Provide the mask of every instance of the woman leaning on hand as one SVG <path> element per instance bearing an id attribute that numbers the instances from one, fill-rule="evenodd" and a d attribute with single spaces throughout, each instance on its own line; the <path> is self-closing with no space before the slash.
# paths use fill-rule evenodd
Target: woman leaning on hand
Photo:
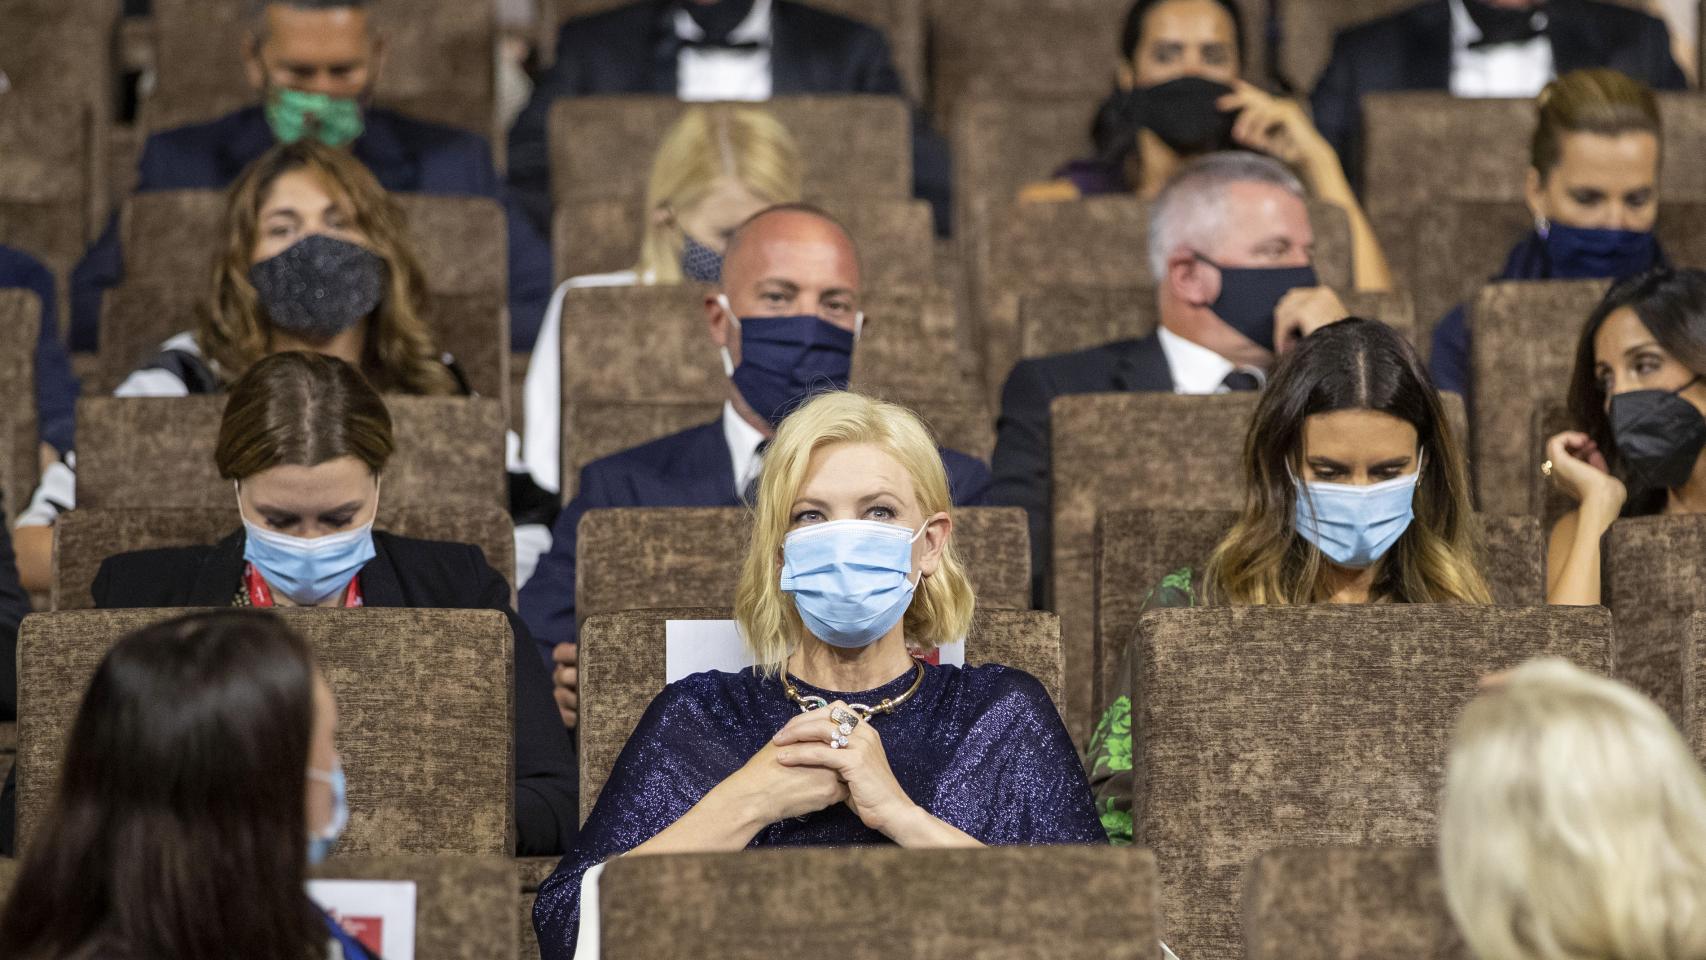
<path id="1" fill-rule="evenodd" d="M 673 683 L 655 698 L 620 754 L 575 847 L 541 888 L 533 917 L 545 960 L 575 955 L 584 875 L 597 864 L 624 854 L 732 851 L 754 846 L 837 846 L 888 843 L 909 847 L 1105 842 L 1084 775 L 1056 709 L 1036 679 L 1012 668 L 931 666 L 912 654 L 963 637 L 971 622 L 974 596 L 950 541 L 954 526 L 946 476 L 935 442 L 919 419 L 904 408 L 843 391 L 821 395 L 784 420 L 765 458 L 752 538 L 735 603 L 736 619 L 757 666 L 739 673 L 703 672 Z"/>

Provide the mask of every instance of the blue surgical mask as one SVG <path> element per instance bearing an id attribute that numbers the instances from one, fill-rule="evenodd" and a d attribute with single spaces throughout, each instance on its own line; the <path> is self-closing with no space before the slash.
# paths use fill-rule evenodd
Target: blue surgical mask
<path id="1" fill-rule="evenodd" d="M 699 242 L 691 235 L 683 231 L 684 238 L 680 264 L 683 274 L 689 280 L 705 283 L 716 283 L 720 282 L 723 259 L 723 255 Z"/>
<path id="2" fill-rule="evenodd" d="M 263 528 L 244 516 L 245 538 L 244 559 L 253 565 L 271 589 L 282 594 L 299 606 L 317 606 L 344 588 L 376 554 L 372 536 L 372 521 L 347 531 L 311 539 L 292 536 Z"/>
<path id="3" fill-rule="evenodd" d="M 1563 279 L 1627 278 L 1651 269 L 1657 259 L 1657 246 L 1652 232 L 1611 229 L 1590 229 L 1543 222 L 1538 231 L 1544 243 L 1553 277 Z"/>
<path id="4" fill-rule="evenodd" d="M 307 857 L 310 864 L 318 864 L 324 862 L 340 837 L 348 822 L 347 786 L 344 772 L 339 761 L 329 773 L 311 768 L 306 773 L 310 779 L 326 783 L 331 787 L 333 804 L 332 820 L 325 828 L 309 837 Z"/>
<path id="5" fill-rule="evenodd" d="M 1367 568 L 1382 558 L 1413 521 L 1413 498 L 1420 475 L 1420 469 L 1413 473 L 1370 485 L 1311 482 L 1306 485 L 1299 484 L 1294 521 L 1298 531 L 1336 565 L 1356 569 Z"/>
<path id="6" fill-rule="evenodd" d="M 852 333 L 814 315 L 737 318 L 725 295 L 719 295 L 719 302 L 741 334 L 741 362 L 736 366 L 726 346 L 721 350 L 725 372 L 754 411 L 773 426 L 817 392 L 847 389 L 850 377 L 853 349 L 862 329 L 863 313 L 858 314 Z"/>
<path id="7" fill-rule="evenodd" d="M 919 582 L 911 577 L 913 544 L 929 524 L 914 531 L 891 524 L 865 520 L 843 520 L 811 525 L 789 533 L 784 542 L 780 589 L 794 596 L 795 606 L 808 630 L 817 638 L 838 648 L 864 648 L 889 632 L 903 617 Z"/>

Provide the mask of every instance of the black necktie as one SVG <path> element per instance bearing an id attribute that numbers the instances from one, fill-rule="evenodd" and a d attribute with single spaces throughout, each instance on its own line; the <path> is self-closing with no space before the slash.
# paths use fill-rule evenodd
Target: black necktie
<path id="1" fill-rule="evenodd" d="M 1240 368 L 1234 370 L 1223 379 L 1222 384 L 1229 392 L 1250 392 L 1259 391 L 1263 385 L 1263 377 L 1258 373 L 1246 368 Z"/>
<path id="2" fill-rule="evenodd" d="M 758 468 L 747 483 L 741 493 L 742 502 L 750 508 L 756 506 L 759 487 L 762 476 L 762 458 L 770 443 L 768 438 L 759 443 L 755 451 L 754 462 Z"/>

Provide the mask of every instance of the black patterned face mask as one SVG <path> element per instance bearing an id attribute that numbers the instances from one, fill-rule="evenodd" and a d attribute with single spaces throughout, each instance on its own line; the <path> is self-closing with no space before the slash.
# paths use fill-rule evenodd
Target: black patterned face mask
<path id="1" fill-rule="evenodd" d="M 251 267 L 250 279 L 274 328 L 312 343 L 324 342 L 349 328 L 375 310 L 383 298 L 388 271 L 383 259 L 363 246 L 328 235 L 316 234 L 304 238 L 280 253 Z"/>

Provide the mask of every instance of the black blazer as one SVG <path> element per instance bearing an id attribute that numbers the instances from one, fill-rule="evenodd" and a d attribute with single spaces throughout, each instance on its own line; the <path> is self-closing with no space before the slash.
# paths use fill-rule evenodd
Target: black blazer
<path id="1" fill-rule="evenodd" d="M 524 625 L 510 607 L 508 582 L 485 561 L 480 548 L 466 544 L 412 539 L 374 531 L 375 557 L 359 572 L 365 605 L 373 607 L 501 610 L 509 618 L 514 642 L 514 745 L 518 852 L 523 855 L 546 855 L 566 852 L 578 833 L 578 766 L 572 737 L 567 734 L 555 706 L 549 674 Z M 230 607 L 243 578 L 245 534 L 240 530 L 213 546 L 156 549 L 119 554 L 103 561 L 91 590 L 97 608 Z"/>
<path id="2" fill-rule="evenodd" d="M 1081 351 L 1023 360 L 1014 367 L 1003 389 L 992 468 L 991 504 L 1022 506 L 1028 513 L 1032 555 L 1033 600 L 1039 608 L 1044 605 L 1051 547 L 1050 498 L 1051 433 L 1049 404 L 1055 397 L 1076 394 L 1137 391 L 1170 392 L 1175 386 L 1157 333 L 1141 339 L 1116 342 Z"/>
<path id="3" fill-rule="evenodd" d="M 16 670 L 17 636 L 21 620 L 31 612 L 30 598 L 21 585 L 16 567 L 8 525 L 0 521 L 0 722 L 16 720 L 16 701 L 17 679 Z"/>
<path id="4" fill-rule="evenodd" d="M 1362 172 L 1361 97 L 1374 92 L 1449 89 L 1451 66 L 1451 20 L 1448 0 L 1428 0 L 1396 14 L 1345 30 L 1335 38 L 1331 58 L 1312 95 L 1313 116 L 1318 129 L 1335 148 L 1352 183 L 1360 188 Z M 1617 69 L 1657 90 L 1685 90 L 1686 78 L 1673 59 L 1667 28 L 1662 20 L 1628 7 L 1597 0 L 1548 0 L 1549 36 L 1553 49 L 1555 72 L 1560 75 L 1580 68 L 1605 67 Z"/>
<path id="5" fill-rule="evenodd" d="M 510 184 L 541 230 L 550 236 L 548 117 L 552 102 L 560 97 L 612 94 L 675 94 L 677 90 L 677 56 L 681 48 L 673 24 L 673 0 L 641 0 L 627 5 L 567 22 L 559 32 L 555 64 L 537 82 L 530 100 L 511 128 L 508 155 Z M 904 91 L 883 33 L 874 27 L 790 0 L 774 0 L 772 11 L 772 90 L 775 95 L 856 93 L 903 96 Z M 915 113 L 913 134 L 915 194 L 945 208 L 948 192 L 948 156 L 945 142 L 930 130 L 927 119 Z"/>

